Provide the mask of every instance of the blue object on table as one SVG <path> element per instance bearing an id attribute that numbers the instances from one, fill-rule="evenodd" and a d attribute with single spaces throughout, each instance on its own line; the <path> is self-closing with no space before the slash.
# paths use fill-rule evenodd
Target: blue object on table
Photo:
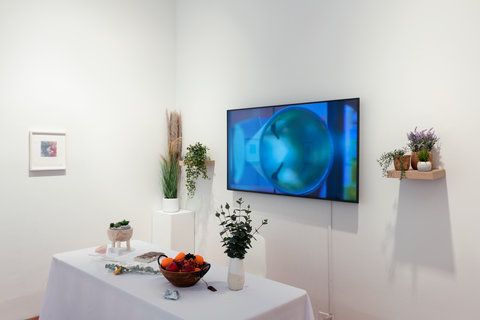
<path id="1" fill-rule="evenodd" d="M 178 300 L 179 298 L 179 292 L 177 290 L 173 290 L 167 289 L 164 294 L 164 298 L 166 299 L 173 300 Z"/>

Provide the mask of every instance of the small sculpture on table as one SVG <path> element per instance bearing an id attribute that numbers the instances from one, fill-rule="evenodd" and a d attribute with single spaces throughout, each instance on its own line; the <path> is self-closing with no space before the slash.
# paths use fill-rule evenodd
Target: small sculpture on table
<path id="1" fill-rule="evenodd" d="M 107 234 L 109 239 L 112 243 L 113 248 L 117 247 L 120 248 L 121 246 L 121 242 L 126 242 L 127 250 L 130 250 L 130 240 L 133 234 L 133 228 L 129 225 L 129 221 L 124 220 L 116 223 L 111 223 L 109 229 L 107 229 Z"/>

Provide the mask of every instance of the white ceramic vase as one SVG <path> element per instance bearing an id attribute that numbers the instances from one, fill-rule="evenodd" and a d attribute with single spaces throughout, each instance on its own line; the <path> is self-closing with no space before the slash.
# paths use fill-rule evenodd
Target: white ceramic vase
<path id="1" fill-rule="evenodd" d="M 229 289 L 235 291 L 242 290 L 244 286 L 245 276 L 244 264 L 244 260 L 242 259 L 234 258 L 230 258 L 228 268 L 228 275 L 227 280 Z"/>
<path id="2" fill-rule="evenodd" d="M 163 203 L 162 210 L 165 212 L 170 212 L 168 213 L 178 212 L 179 210 L 179 199 L 177 198 L 169 199 L 165 198 L 163 199 Z"/>
<path id="3" fill-rule="evenodd" d="M 417 167 L 418 171 L 423 171 L 421 172 L 430 171 L 432 170 L 432 163 L 428 161 L 426 162 L 420 162 L 420 160 L 417 164 Z"/>

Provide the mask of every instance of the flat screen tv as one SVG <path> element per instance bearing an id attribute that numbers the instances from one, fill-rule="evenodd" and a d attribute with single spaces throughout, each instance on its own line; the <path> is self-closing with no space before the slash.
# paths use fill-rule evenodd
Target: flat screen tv
<path id="1" fill-rule="evenodd" d="M 358 203 L 359 143 L 359 98 L 346 99 L 227 110 L 227 189 L 231 190 L 246 191 L 349 202 Z"/>

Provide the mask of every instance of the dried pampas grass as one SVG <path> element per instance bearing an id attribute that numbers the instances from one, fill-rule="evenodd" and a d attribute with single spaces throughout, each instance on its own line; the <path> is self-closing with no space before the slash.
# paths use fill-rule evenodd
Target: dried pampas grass
<path id="1" fill-rule="evenodd" d="M 175 155 L 177 159 L 182 159 L 182 130 L 181 115 L 179 112 L 175 111 L 170 112 L 166 109 L 167 128 L 168 140 L 169 152 L 169 156 Z"/>

